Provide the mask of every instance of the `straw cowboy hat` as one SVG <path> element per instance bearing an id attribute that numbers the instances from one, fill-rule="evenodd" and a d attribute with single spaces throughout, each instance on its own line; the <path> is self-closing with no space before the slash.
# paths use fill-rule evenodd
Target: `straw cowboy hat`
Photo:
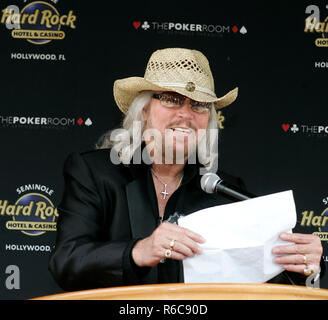
<path id="1" fill-rule="evenodd" d="M 237 97 L 238 93 L 238 88 L 233 89 L 221 97 L 217 97 L 214 91 L 214 81 L 207 58 L 199 51 L 181 48 L 165 48 L 167 49 L 158 50 L 153 53 L 150 58 L 147 65 L 144 77 L 132 77 L 116 80 L 114 83 L 114 97 L 117 104 L 121 111 L 126 114 L 130 105 L 139 92 L 146 90 L 159 91 L 171 91 L 176 92 L 196 101 L 205 102 L 213 102 L 216 108 L 219 109 L 231 104 Z"/>

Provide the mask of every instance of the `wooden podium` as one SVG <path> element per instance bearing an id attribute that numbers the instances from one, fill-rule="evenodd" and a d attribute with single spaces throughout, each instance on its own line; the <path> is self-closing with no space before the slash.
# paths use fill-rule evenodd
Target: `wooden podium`
<path id="1" fill-rule="evenodd" d="M 168 284 L 146 285 L 99 289 L 71 292 L 51 295 L 32 299 L 33 300 L 311 300 L 328 299 L 328 290 L 325 289 L 311 288 L 299 286 L 272 284 L 224 284 L 208 283 L 180 284 Z"/>

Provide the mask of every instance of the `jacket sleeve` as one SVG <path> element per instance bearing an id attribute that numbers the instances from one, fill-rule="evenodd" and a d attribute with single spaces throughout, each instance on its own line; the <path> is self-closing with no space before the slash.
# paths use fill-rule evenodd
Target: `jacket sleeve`
<path id="1" fill-rule="evenodd" d="M 92 172 L 81 155 L 74 153 L 67 158 L 64 167 L 64 172 L 65 186 L 62 200 L 58 208 L 58 214 L 56 243 L 49 262 L 49 269 L 57 283 L 61 286 L 61 288 L 68 291 L 111 286 L 117 286 L 127 284 L 125 279 L 135 278 L 135 274 L 129 274 L 136 270 L 129 265 L 130 260 L 125 258 L 136 241 L 135 239 L 118 241 L 103 241 L 101 238 L 103 233 L 104 211 L 104 205 L 101 200 Z"/>

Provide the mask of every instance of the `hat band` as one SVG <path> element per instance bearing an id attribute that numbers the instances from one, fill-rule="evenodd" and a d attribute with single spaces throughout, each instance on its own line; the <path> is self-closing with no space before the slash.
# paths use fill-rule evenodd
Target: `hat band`
<path id="1" fill-rule="evenodd" d="M 177 87 L 186 88 L 186 84 L 181 83 L 167 82 L 160 82 L 150 81 L 153 83 L 160 86 L 169 87 Z M 216 98 L 216 94 L 212 91 L 206 88 L 195 85 L 195 90 L 198 91 L 209 94 L 210 95 Z"/>

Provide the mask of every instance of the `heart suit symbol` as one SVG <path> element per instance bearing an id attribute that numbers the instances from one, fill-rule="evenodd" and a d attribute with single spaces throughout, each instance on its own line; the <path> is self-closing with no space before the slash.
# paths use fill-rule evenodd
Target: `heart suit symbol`
<path id="1" fill-rule="evenodd" d="M 290 127 L 290 124 L 282 124 L 282 127 L 285 132 L 287 132 Z"/>
<path id="2" fill-rule="evenodd" d="M 141 23 L 140 21 L 135 21 L 134 20 L 133 25 L 136 30 L 140 27 Z"/>

